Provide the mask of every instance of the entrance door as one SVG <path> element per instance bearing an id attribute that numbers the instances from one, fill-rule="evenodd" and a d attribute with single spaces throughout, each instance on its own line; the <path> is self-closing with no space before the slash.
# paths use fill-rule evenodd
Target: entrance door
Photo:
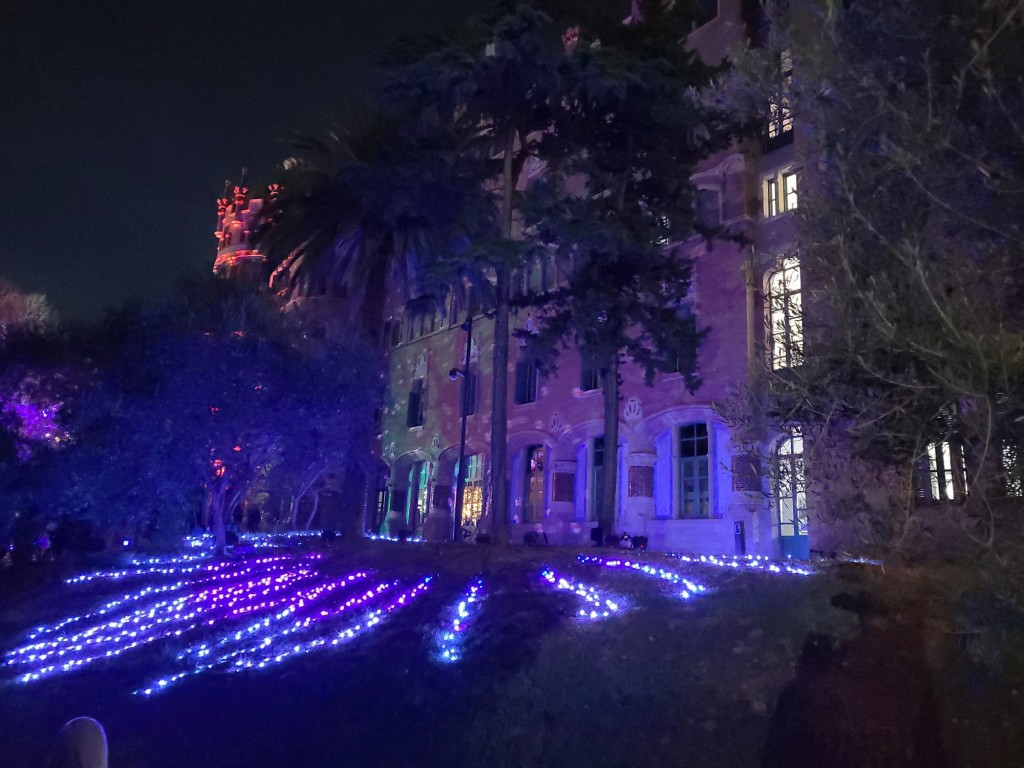
<path id="1" fill-rule="evenodd" d="M 783 556 L 804 559 L 809 558 L 808 522 L 802 435 L 798 429 L 794 429 L 789 436 L 783 438 L 777 445 L 774 460 L 774 491 L 780 547 Z"/>

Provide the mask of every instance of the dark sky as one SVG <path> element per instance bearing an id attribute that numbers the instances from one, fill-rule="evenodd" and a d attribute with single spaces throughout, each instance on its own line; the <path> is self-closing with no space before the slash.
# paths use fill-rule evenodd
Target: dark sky
<path id="1" fill-rule="evenodd" d="M 440 30 L 485 7 L 485 0 L 288 0 L 90 1 L 0 0 L 0 275 L 26 290 L 45 293 L 64 319 L 89 319 L 130 297 L 151 300 L 170 295 L 179 276 L 210 270 L 214 251 L 215 202 L 226 179 L 248 166 L 251 177 L 264 178 L 287 153 L 287 137 L 318 132 L 366 94 L 373 75 L 372 62 L 384 43 L 398 35 Z"/>

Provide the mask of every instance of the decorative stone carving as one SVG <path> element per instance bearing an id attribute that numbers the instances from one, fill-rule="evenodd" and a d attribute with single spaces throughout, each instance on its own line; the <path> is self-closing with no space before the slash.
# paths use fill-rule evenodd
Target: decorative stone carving
<path id="1" fill-rule="evenodd" d="M 626 403 L 624 407 L 623 414 L 625 421 L 632 423 L 640 420 L 643 416 L 643 410 L 641 400 L 636 397 L 631 397 Z"/>
<path id="2" fill-rule="evenodd" d="M 413 367 L 413 379 L 425 379 L 427 372 L 427 360 L 426 353 L 421 353 L 416 360 Z"/>
<path id="3" fill-rule="evenodd" d="M 396 442 L 391 442 L 387 448 L 387 453 L 390 459 L 394 459 L 396 455 L 397 449 Z"/>
<path id="4" fill-rule="evenodd" d="M 555 431 L 559 431 L 563 429 L 565 425 L 563 418 L 560 413 L 556 411 L 551 417 L 550 422 L 550 426 L 551 430 Z"/>
<path id="5" fill-rule="evenodd" d="M 439 434 L 435 434 L 431 439 L 431 445 L 434 450 L 438 450 L 441 445 L 441 438 Z"/>

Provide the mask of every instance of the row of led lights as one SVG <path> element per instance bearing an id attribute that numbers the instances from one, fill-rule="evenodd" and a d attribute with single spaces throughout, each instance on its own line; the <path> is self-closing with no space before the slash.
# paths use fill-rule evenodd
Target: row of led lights
<path id="1" fill-rule="evenodd" d="M 629 559 L 612 558 L 583 555 L 579 555 L 578 559 L 580 563 L 596 565 L 612 569 L 627 569 L 668 582 L 673 585 L 683 587 L 679 594 L 684 600 L 707 592 L 707 587 L 694 581 L 687 577 L 675 572 L 667 570 L 652 564 Z"/>
<path id="2" fill-rule="evenodd" d="M 213 626 L 226 617 L 237 618 L 275 603 L 267 597 L 292 587 L 295 581 L 310 577 L 311 571 L 286 573 L 229 585 L 221 585 L 151 607 L 143 607 L 113 622 L 108 622 L 71 636 L 61 636 L 43 643 L 35 643 L 15 649 L 7 654 L 5 665 L 32 664 L 35 669 L 20 676 L 20 682 L 29 682 L 85 666 L 100 660 L 109 659 L 156 641 L 180 637 L 202 626 Z"/>
<path id="3" fill-rule="evenodd" d="M 462 657 L 465 636 L 472 622 L 479 613 L 484 595 L 484 582 L 478 577 L 473 579 L 455 602 L 446 611 L 447 618 L 444 626 L 435 633 L 435 650 L 433 657 L 440 662 L 449 663 L 459 661 Z"/>
<path id="4" fill-rule="evenodd" d="M 254 574 L 258 572 L 264 575 L 293 568 L 293 564 L 282 562 L 268 565 L 237 563 L 234 569 L 204 574 L 162 585 L 150 585 L 110 600 L 93 610 L 80 615 L 69 616 L 52 625 L 42 625 L 34 629 L 29 635 L 29 639 L 33 639 L 51 634 L 65 628 L 71 624 L 111 614 L 125 606 L 155 595 L 177 592 L 185 588 L 204 584 L 234 580 Z M 122 577 L 110 577 L 115 580 Z"/>
<path id="5" fill-rule="evenodd" d="M 564 575 L 559 574 L 550 567 L 546 567 L 541 571 L 540 578 L 549 585 L 559 590 L 567 591 L 577 596 L 584 603 L 578 610 L 577 614 L 580 618 L 591 619 L 607 618 L 619 612 L 622 608 L 622 602 L 620 598 L 603 594 L 593 586 L 579 583 Z"/>
<path id="6" fill-rule="evenodd" d="M 365 606 L 396 587 L 399 582 L 385 582 L 352 597 L 333 608 L 287 622 L 280 621 L 288 616 L 284 612 L 277 614 L 274 621 L 249 628 L 254 631 L 245 633 L 247 641 L 232 648 L 224 649 L 210 660 L 178 673 L 160 678 L 138 691 L 140 695 L 149 696 L 164 690 L 186 677 L 215 669 L 234 672 L 250 669 L 264 669 L 294 657 L 341 645 L 350 641 L 378 625 L 391 613 L 410 604 L 428 589 L 432 577 L 428 576 L 383 605 L 371 608 L 354 621 L 337 628 L 337 619 L 346 618 L 353 609 Z M 182 656 L 203 656 L 202 650 L 188 648 Z M 328 632 L 303 640 L 299 638 L 325 627 Z"/>
<path id="7" fill-rule="evenodd" d="M 810 575 L 814 572 L 805 564 L 797 564 L 793 561 L 776 561 L 764 556 L 749 555 L 743 556 L 722 556 L 706 555 L 692 556 L 675 553 L 666 553 L 667 557 L 677 559 L 683 562 L 725 568 L 755 570 L 773 573 L 785 573 L 795 575 Z"/>

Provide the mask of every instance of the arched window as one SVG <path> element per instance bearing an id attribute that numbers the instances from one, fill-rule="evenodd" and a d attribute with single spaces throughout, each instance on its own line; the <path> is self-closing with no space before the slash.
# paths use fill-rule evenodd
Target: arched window
<path id="1" fill-rule="evenodd" d="M 803 357 L 803 322 L 800 266 L 798 256 L 787 256 L 780 261 L 778 269 L 768 277 L 768 301 L 771 366 L 773 370 L 791 367 L 801 364 Z"/>

